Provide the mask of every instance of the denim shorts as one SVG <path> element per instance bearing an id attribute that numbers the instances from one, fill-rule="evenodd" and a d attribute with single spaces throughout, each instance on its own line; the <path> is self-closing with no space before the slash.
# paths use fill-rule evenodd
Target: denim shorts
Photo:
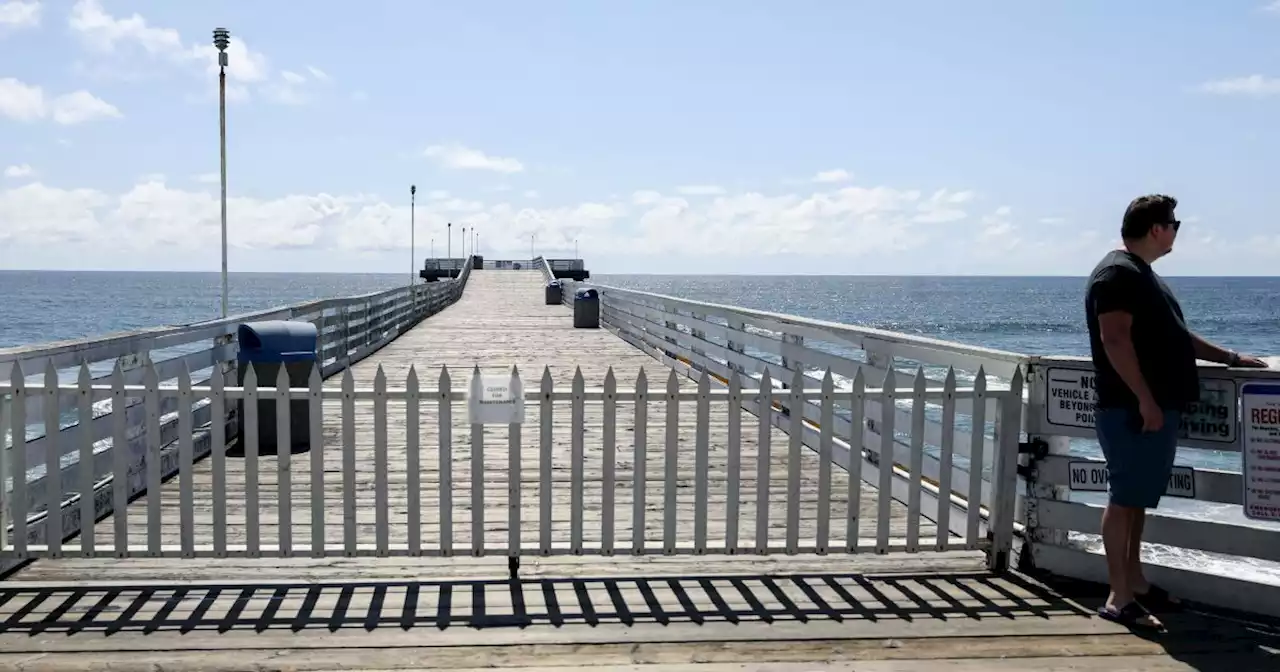
<path id="1" fill-rule="evenodd" d="M 1107 462 L 1109 502 L 1119 506 L 1141 508 L 1157 508 L 1166 489 L 1175 459 L 1181 411 L 1165 410 L 1163 426 L 1155 432 L 1145 432 L 1141 430 L 1142 420 L 1139 411 L 1119 408 L 1096 409 L 1095 418 L 1097 437 Z"/>

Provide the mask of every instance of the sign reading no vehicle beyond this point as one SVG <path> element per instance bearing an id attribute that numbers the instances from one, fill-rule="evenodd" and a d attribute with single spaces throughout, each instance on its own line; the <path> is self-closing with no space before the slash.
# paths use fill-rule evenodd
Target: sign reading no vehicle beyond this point
<path id="1" fill-rule="evenodd" d="M 1234 379 L 1200 377 L 1201 390 L 1200 399 L 1183 417 L 1179 432 L 1181 438 L 1211 443 L 1232 444 L 1236 441 L 1237 411 L 1237 388 Z M 1050 367 L 1045 369 L 1045 420 L 1051 426 L 1093 429 L 1096 388 L 1095 374 L 1092 370 Z"/>

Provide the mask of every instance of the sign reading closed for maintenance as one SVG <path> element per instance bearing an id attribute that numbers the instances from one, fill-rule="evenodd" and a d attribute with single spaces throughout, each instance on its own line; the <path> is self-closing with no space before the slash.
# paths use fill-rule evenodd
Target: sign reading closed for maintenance
<path id="1" fill-rule="evenodd" d="M 517 375 L 473 375 L 467 394 L 467 407 L 470 424 L 522 424 L 524 419 L 524 399 L 523 386 Z"/>
<path id="2" fill-rule="evenodd" d="M 1237 407 L 1237 390 L 1235 380 L 1201 377 L 1201 399 L 1183 417 L 1179 434 L 1181 438 L 1216 443 L 1232 444 L 1236 441 Z M 1094 420 L 1095 390 L 1095 373 L 1091 370 L 1060 368 L 1046 368 L 1045 376 L 1047 388 L 1045 398 L 1046 420 L 1051 425 L 1092 429 L 1095 425 Z"/>

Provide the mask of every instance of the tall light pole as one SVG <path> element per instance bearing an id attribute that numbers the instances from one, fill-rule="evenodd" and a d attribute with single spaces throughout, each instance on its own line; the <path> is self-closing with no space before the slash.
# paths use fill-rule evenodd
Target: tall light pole
<path id="1" fill-rule="evenodd" d="M 530 260 L 532 261 L 535 257 L 534 250 L 536 234 L 531 234 Z"/>
<path id="2" fill-rule="evenodd" d="M 578 250 L 578 241 L 575 237 L 574 245 L 575 243 L 575 249 L 574 260 L 579 259 Z"/>
<path id="3" fill-rule="evenodd" d="M 451 245 L 452 241 L 451 228 L 451 221 L 447 225 L 447 234 L 448 238 L 447 249 L 447 257 L 451 260 Z"/>
<path id="4" fill-rule="evenodd" d="M 409 288 L 413 312 L 415 315 L 417 310 L 416 303 L 415 281 L 414 278 L 416 266 L 416 226 L 415 217 L 416 205 L 415 201 L 416 197 L 416 185 L 411 185 L 410 189 L 411 201 L 411 263 L 409 281 Z"/>
<path id="5" fill-rule="evenodd" d="M 214 46 L 218 49 L 219 81 L 220 152 L 221 192 L 221 278 L 222 284 L 221 313 L 224 320 L 228 315 L 229 292 L 228 282 L 227 192 L 226 141 L 226 68 L 228 64 L 228 57 L 226 51 L 229 45 L 230 32 L 224 28 L 215 28 L 213 35 Z"/>
<path id="6" fill-rule="evenodd" d="M 467 229 L 464 225 L 461 232 L 462 242 L 462 257 L 465 259 L 467 256 L 467 246 L 468 238 L 466 234 L 467 233 Z"/>
<path id="7" fill-rule="evenodd" d="M 434 258 L 434 237 L 431 237 L 430 242 L 430 254 L 431 258 Z"/>

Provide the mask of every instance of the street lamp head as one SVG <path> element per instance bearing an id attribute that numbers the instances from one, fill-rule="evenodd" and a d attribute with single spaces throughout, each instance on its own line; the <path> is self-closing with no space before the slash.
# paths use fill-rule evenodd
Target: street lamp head
<path id="1" fill-rule="evenodd" d="M 416 185 L 411 185 L 410 191 L 411 195 L 412 196 L 416 194 Z"/>

